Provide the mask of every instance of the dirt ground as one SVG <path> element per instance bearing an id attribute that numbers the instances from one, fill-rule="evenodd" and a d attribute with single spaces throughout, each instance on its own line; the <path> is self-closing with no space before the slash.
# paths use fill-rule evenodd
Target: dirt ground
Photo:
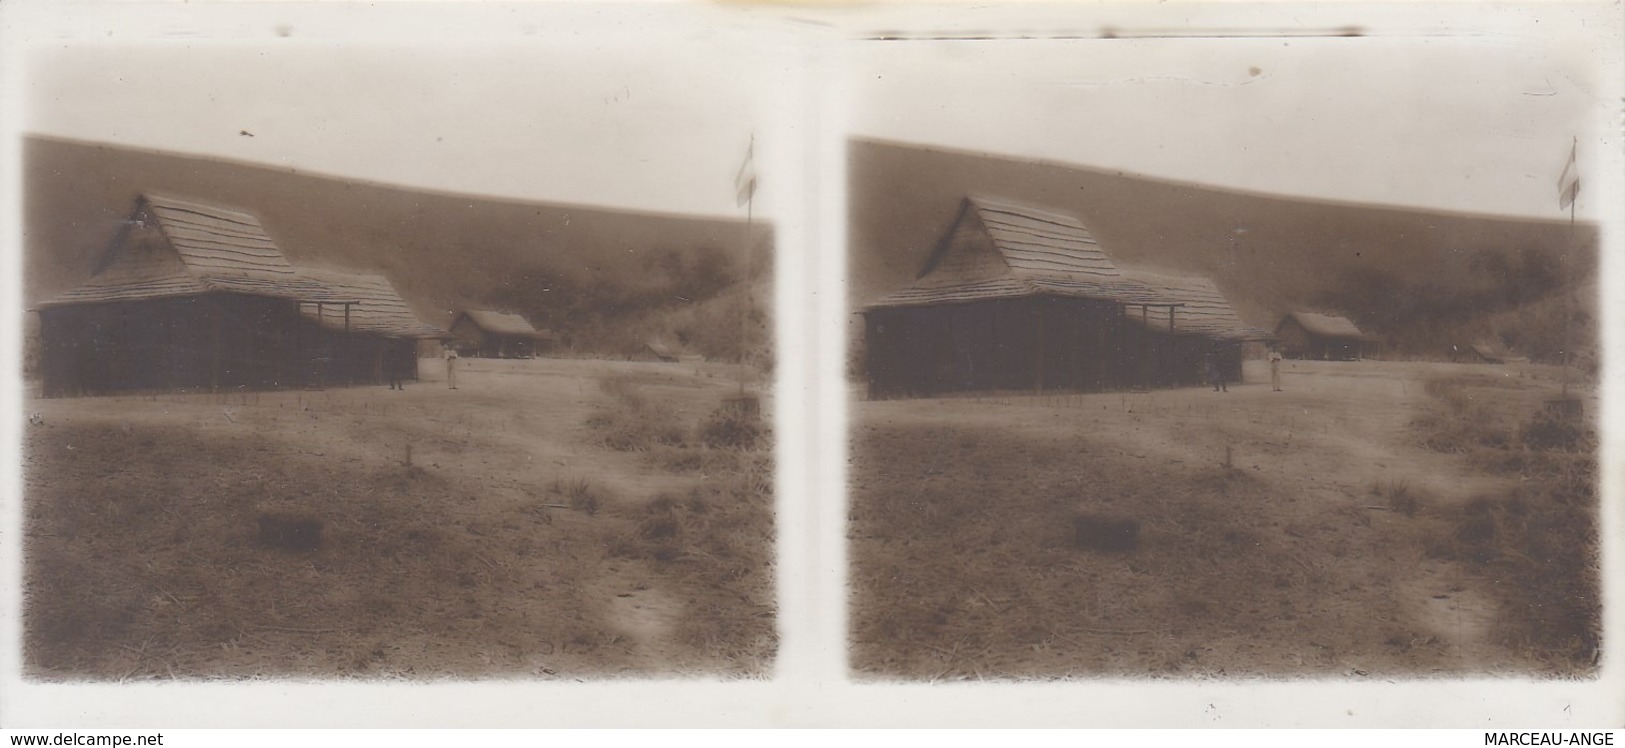
<path id="1" fill-rule="evenodd" d="M 1283 362 L 1283 392 L 1271 392 L 1265 362 L 1249 361 L 1246 382 L 1221 393 L 1206 388 L 1043 397 L 1028 395 L 861 402 L 854 409 L 850 533 L 853 576 L 853 666 L 868 676 L 919 679 L 1302 676 L 1363 678 L 1552 673 L 1552 662 L 1506 636 L 1498 578 L 1432 551 L 1470 502 L 1514 490 L 1527 476 L 1478 469 L 1462 456 L 1424 448 L 1414 421 L 1437 406 L 1425 383 L 1447 377 L 1476 383 L 1480 398 L 1512 429 L 1560 389 L 1554 371 L 1540 367 L 1394 362 Z M 1138 547 L 1117 553 L 1078 548 L 1072 521 L 1075 512 L 1139 521 Z M 1585 406 L 1595 414 L 1595 397 L 1586 391 Z"/>
<path id="2" fill-rule="evenodd" d="M 511 677 L 540 679 L 693 675 L 767 677 L 775 650 L 771 447 L 768 443 L 712 446 L 696 435 L 738 386 L 733 368 L 712 365 L 544 359 L 515 361 L 464 359 L 457 390 L 448 389 L 440 361 L 422 361 L 423 380 L 396 392 L 381 386 L 281 392 L 30 399 L 26 449 L 25 654 L 29 674 L 46 679 L 115 679 L 337 677 L 401 679 Z M 632 401 L 674 423 L 677 436 L 655 449 L 607 446 L 600 421 L 624 414 Z M 308 548 L 262 528 L 266 519 L 320 523 L 320 547 Z"/>

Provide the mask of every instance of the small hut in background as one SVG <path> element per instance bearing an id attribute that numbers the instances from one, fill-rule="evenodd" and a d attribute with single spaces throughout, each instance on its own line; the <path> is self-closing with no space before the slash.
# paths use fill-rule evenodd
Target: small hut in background
<path id="1" fill-rule="evenodd" d="M 646 358 L 663 362 L 679 362 L 681 357 L 677 350 L 663 341 L 659 340 L 648 340 L 641 353 Z"/>
<path id="2" fill-rule="evenodd" d="M 1514 355 L 1503 346 L 1492 343 L 1478 343 L 1463 349 L 1457 348 L 1453 350 L 1452 360 L 1473 363 L 1496 364 L 1513 364 L 1528 363 L 1528 358 Z"/>
<path id="3" fill-rule="evenodd" d="M 1269 337 L 1264 331 L 1244 325 L 1212 281 L 1117 268 L 1082 222 L 1070 215 L 1003 200 L 979 197 L 964 199 L 956 219 L 924 263 L 914 283 L 865 306 L 865 367 L 872 397 L 923 396 L 955 391 L 1054 390 L 1092 391 L 1104 389 L 1193 385 L 1203 381 L 1207 361 L 1216 358 L 1229 381 L 1241 379 L 1241 343 Z"/>
<path id="4" fill-rule="evenodd" d="M 87 282 L 39 305 L 40 371 L 47 397 L 136 391 L 239 388 L 250 389 L 382 383 L 391 377 L 417 378 L 416 341 L 444 334 L 418 320 L 387 279 L 380 276 L 292 266 L 255 217 L 246 213 L 197 202 L 146 195 L 139 200 Z"/>
<path id="5" fill-rule="evenodd" d="M 1507 363 L 1508 354 L 1488 344 L 1479 343 L 1469 347 L 1469 359 L 1477 363 L 1500 364 Z"/>
<path id="6" fill-rule="evenodd" d="M 452 343 L 461 356 L 492 358 L 532 358 L 540 352 L 553 340 L 551 334 L 539 330 L 523 317 L 517 314 L 485 310 L 467 310 L 458 315 L 450 328 Z"/>
<path id="7" fill-rule="evenodd" d="M 1350 320 L 1344 317 L 1308 312 L 1294 311 L 1287 314 L 1276 328 L 1275 336 L 1279 340 L 1284 357 L 1303 359 L 1352 361 L 1362 359 L 1373 339 L 1364 333 Z"/>

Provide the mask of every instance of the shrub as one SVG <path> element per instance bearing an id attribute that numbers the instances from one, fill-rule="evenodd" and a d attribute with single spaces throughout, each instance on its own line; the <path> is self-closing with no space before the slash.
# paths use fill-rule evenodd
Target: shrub
<path id="1" fill-rule="evenodd" d="M 1519 440 L 1523 445 L 1531 449 L 1550 450 L 1572 450 L 1579 446 L 1586 435 L 1585 430 L 1573 419 L 1543 411 L 1529 421 L 1520 429 Z"/>

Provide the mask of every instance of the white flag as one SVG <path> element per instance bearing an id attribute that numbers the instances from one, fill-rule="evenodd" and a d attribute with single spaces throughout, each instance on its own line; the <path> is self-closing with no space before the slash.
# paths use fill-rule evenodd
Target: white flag
<path id="1" fill-rule="evenodd" d="M 1558 187 L 1560 208 L 1567 208 L 1575 202 L 1580 186 L 1580 182 L 1577 164 L 1577 139 L 1576 139 L 1558 182 Z"/>
<path id="2" fill-rule="evenodd" d="M 737 205 L 744 205 L 753 199 L 757 184 L 757 178 L 754 167 L 754 137 L 753 135 L 745 157 L 736 177 Z"/>

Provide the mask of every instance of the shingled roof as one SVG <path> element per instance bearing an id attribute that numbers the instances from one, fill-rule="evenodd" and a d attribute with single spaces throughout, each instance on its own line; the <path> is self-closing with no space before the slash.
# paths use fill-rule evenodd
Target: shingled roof
<path id="1" fill-rule="evenodd" d="M 444 336 L 444 332 L 422 322 L 410 308 L 386 277 L 379 275 L 326 269 L 298 268 L 300 275 L 321 285 L 323 294 L 305 301 L 350 301 L 348 329 L 352 331 L 377 333 L 390 336 L 427 338 Z M 309 303 L 301 305 L 301 311 L 305 316 L 333 329 L 344 329 L 346 324 L 342 307 L 321 307 Z"/>
<path id="2" fill-rule="evenodd" d="M 1214 282 L 1204 277 L 1170 275 L 1137 269 L 1123 269 L 1124 276 L 1148 287 L 1158 296 L 1168 301 L 1179 304 L 1175 315 L 1174 332 L 1199 334 L 1217 338 L 1241 340 L 1261 340 L 1271 337 L 1267 331 L 1247 325 L 1234 310 Z M 1150 317 L 1148 323 L 1157 329 L 1168 330 L 1167 318 Z"/>
<path id="3" fill-rule="evenodd" d="M 86 302 L 125 301 L 201 294 L 211 291 L 236 291 L 297 297 L 317 290 L 297 274 L 252 215 L 174 199 L 143 195 L 89 281 L 41 304 L 45 306 Z"/>
<path id="4" fill-rule="evenodd" d="M 1231 339 L 1263 339 L 1269 333 L 1244 324 L 1211 280 L 1118 269 L 1082 221 L 1065 213 L 990 197 L 966 197 L 954 224 L 937 245 L 913 284 L 867 304 L 866 309 L 933 305 L 1043 295 L 1093 299 L 1133 306 L 1165 307 L 1147 323 L 1168 329 L 1166 307 L 1175 306 L 1175 330 Z"/>
<path id="5" fill-rule="evenodd" d="M 1060 275 L 1081 279 L 1116 278 L 1119 272 L 1082 221 L 1070 215 L 983 196 L 967 198 L 966 205 L 975 213 L 996 248 L 1016 275 L 1026 277 L 1046 277 Z"/>
<path id="6" fill-rule="evenodd" d="M 351 329 L 409 336 L 433 336 L 440 332 L 418 320 L 387 279 L 380 276 L 299 267 L 290 263 L 256 218 L 244 212 L 198 202 L 153 195 L 142 195 L 90 281 L 41 303 L 40 307 L 192 296 L 213 292 L 226 292 L 334 304 L 351 303 Z M 335 321 L 325 318 L 323 323 L 343 327 L 342 308 Z M 302 311 L 315 318 L 314 305 Z"/>

